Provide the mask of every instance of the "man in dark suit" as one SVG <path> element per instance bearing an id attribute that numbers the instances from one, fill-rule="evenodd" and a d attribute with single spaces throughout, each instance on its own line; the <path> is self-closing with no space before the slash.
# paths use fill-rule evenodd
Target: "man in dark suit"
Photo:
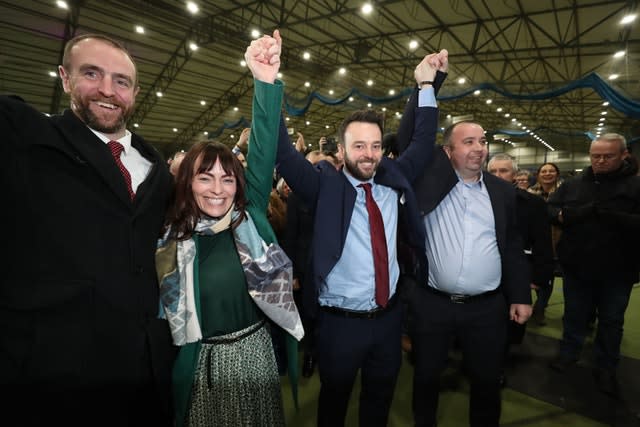
<path id="1" fill-rule="evenodd" d="M 498 177 L 515 186 L 516 190 L 517 225 L 521 235 L 525 254 L 530 266 L 530 287 L 535 290 L 544 289 L 550 286 L 553 279 L 554 265 L 554 260 L 551 236 L 551 226 L 548 216 L 546 204 L 543 199 L 518 187 L 516 183 L 518 168 L 516 160 L 507 153 L 498 153 L 491 158 L 486 169 L 491 174 Z M 507 344 L 505 350 L 505 356 L 508 357 L 509 344 L 521 344 L 527 325 L 509 321 Z M 506 377 L 501 377 L 501 385 L 505 387 Z"/>
<path id="2" fill-rule="evenodd" d="M 424 234 L 411 184 L 422 170 L 433 146 L 437 129 L 437 114 L 433 85 L 437 69 L 445 72 L 448 64 L 447 51 L 437 54 L 428 55 L 416 68 L 415 75 L 419 87 L 420 106 L 416 108 L 413 143 L 404 156 L 395 161 L 382 156 L 382 118 L 373 111 L 358 111 L 349 116 L 340 127 L 339 138 L 344 150 L 344 167 L 338 170 L 328 162 L 321 162 L 315 167 L 305 160 L 289 143 L 286 128 L 282 124 L 277 156 L 277 169 L 292 189 L 314 212 L 314 224 L 311 251 L 311 275 L 303 291 L 304 307 L 309 314 L 316 317 L 316 346 L 321 387 L 318 410 L 318 426 L 343 426 L 350 396 L 357 373 L 361 372 L 362 386 L 359 410 L 360 426 L 385 426 L 401 361 L 401 305 L 397 303 L 396 286 L 400 274 L 396 249 L 396 242 L 399 208 L 402 203 L 406 209 L 412 245 L 418 248 L 424 263 Z M 388 272 L 388 298 L 377 299 L 372 237 L 377 233 L 370 231 L 370 221 L 375 215 L 367 213 L 366 191 L 371 192 L 382 216 L 388 259 L 376 266 Z"/>
<path id="3" fill-rule="evenodd" d="M 461 348 L 470 382 L 470 426 L 498 426 L 500 414 L 500 381 L 509 319 L 523 324 L 531 314 L 528 268 L 517 226 L 515 192 L 513 186 L 489 174 L 482 174 L 482 168 L 488 155 L 487 142 L 483 129 L 478 123 L 466 121 L 451 125 L 443 134 L 443 146 L 436 148 L 429 164 L 416 184 L 416 195 L 426 231 L 426 251 L 429 268 L 428 279 L 414 289 L 409 305 L 410 333 L 415 363 L 413 407 L 416 426 L 432 426 L 436 424 L 440 374 L 445 368 L 452 339 L 457 338 Z M 413 120 L 409 111 L 414 100 L 406 107 L 404 120 Z M 398 135 L 401 147 L 407 136 Z"/>
<path id="4" fill-rule="evenodd" d="M 166 165 L 154 148 L 124 128 L 134 108 L 138 88 L 135 64 L 121 45 L 101 35 L 83 35 L 68 42 L 59 71 L 65 92 L 71 96 L 71 110 L 49 118 L 23 102 L 0 96 L 0 127 L 2 134 L 4 208 L 0 215 L 5 226 L 0 287 L 0 380 L 6 395 L 3 399 L 3 418 L 12 420 L 11 425 L 171 425 L 169 378 L 174 355 L 167 322 L 158 318 L 158 292 L 154 256 L 172 181 Z"/>

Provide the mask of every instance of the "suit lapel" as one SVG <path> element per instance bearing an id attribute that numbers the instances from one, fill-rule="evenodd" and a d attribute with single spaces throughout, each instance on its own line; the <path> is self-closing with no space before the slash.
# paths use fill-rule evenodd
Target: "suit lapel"
<path id="1" fill-rule="evenodd" d="M 128 206 L 131 206 L 131 201 L 129 197 L 126 185 L 121 173 L 114 161 L 112 156 L 107 146 L 79 119 L 75 115 L 72 111 L 66 110 L 62 116 L 54 117 L 53 122 L 62 134 L 65 142 L 74 150 L 79 161 L 83 161 L 90 165 L 104 181 L 111 191 L 124 203 Z"/>

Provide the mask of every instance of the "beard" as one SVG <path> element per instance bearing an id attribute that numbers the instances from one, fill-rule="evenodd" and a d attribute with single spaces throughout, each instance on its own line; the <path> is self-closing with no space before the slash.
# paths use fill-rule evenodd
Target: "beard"
<path id="1" fill-rule="evenodd" d="M 353 162 L 345 153 L 344 158 L 344 166 L 351 175 L 355 178 L 361 181 L 366 181 L 372 178 L 376 171 L 379 164 L 379 160 L 377 163 L 374 159 L 366 158 Z M 375 163 L 371 173 L 366 173 L 362 171 L 358 168 L 358 163 L 362 162 L 370 162 Z"/>
<path id="2" fill-rule="evenodd" d="M 125 129 L 127 122 L 133 113 L 134 105 L 127 107 L 113 100 L 97 99 L 99 100 L 91 100 L 87 97 L 72 96 L 72 109 L 85 124 L 96 131 L 109 134 L 115 133 Z M 107 120 L 94 113 L 91 109 L 91 101 L 98 101 L 115 105 L 121 110 L 115 119 Z"/>

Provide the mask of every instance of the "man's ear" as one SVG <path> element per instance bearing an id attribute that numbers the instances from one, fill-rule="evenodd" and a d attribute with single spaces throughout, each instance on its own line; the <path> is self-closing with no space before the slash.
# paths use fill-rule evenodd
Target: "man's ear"
<path id="1" fill-rule="evenodd" d="M 444 151 L 450 160 L 451 157 L 451 147 L 447 145 L 444 145 L 443 148 Z"/>
<path id="2" fill-rule="evenodd" d="M 71 90 L 70 85 L 70 76 L 69 74 L 62 65 L 59 65 L 58 68 L 59 75 L 61 79 L 64 92 L 69 94 Z"/>

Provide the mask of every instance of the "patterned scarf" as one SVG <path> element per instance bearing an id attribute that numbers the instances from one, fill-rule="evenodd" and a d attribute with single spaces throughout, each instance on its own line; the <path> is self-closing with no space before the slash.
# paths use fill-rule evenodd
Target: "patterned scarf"
<path id="1" fill-rule="evenodd" d="M 292 263 L 281 248 L 275 243 L 267 245 L 259 234 L 248 212 L 247 217 L 233 231 L 234 240 L 247 282 L 249 294 L 263 313 L 299 341 L 304 334 L 300 317 L 293 299 L 292 288 Z M 160 318 L 166 318 L 169 322 L 174 344 L 180 346 L 201 340 L 202 336 L 196 310 L 193 270 L 196 251 L 194 239 L 179 241 L 168 239 L 169 232 L 159 241 L 156 256 L 156 263 L 158 278 L 160 285 Z M 213 235 L 229 228 L 231 222 L 240 215 L 232 206 L 226 215 L 218 220 L 208 218 L 200 219 L 195 229 L 195 234 L 206 235 Z"/>

